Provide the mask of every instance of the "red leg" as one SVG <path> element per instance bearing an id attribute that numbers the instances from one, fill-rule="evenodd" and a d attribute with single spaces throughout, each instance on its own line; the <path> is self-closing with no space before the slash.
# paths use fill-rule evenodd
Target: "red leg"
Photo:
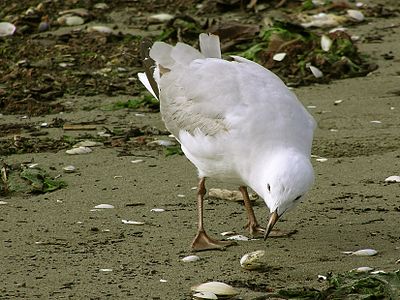
<path id="1" fill-rule="evenodd" d="M 205 181 L 204 177 L 200 179 L 198 188 L 197 199 L 198 221 L 198 227 L 196 236 L 193 241 L 191 246 L 193 250 L 198 251 L 218 249 L 222 249 L 227 246 L 234 244 L 229 241 L 221 241 L 215 240 L 209 237 L 205 231 L 203 225 L 203 209 L 204 195 L 206 194 Z"/>

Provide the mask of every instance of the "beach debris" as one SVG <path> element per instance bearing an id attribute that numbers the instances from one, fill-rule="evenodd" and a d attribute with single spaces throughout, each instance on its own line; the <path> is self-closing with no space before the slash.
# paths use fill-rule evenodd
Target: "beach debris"
<path id="1" fill-rule="evenodd" d="M 307 66 L 310 70 L 316 79 L 317 78 L 322 78 L 323 76 L 323 75 L 322 71 L 318 69 L 318 68 L 314 66 L 309 63 L 308 62 Z"/>
<path id="2" fill-rule="evenodd" d="M 131 163 L 136 164 L 144 162 L 144 160 L 140 159 L 136 159 L 138 160 L 131 160 Z"/>
<path id="3" fill-rule="evenodd" d="M 173 141 L 169 140 L 155 140 L 148 143 L 148 145 L 150 145 L 155 144 L 161 146 L 168 147 L 176 145 L 177 144 Z"/>
<path id="4" fill-rule="evenodd" d="M 162 23 L 171 21 L 176 16 L 166 13 L 158 13 L 160 14 L 155 14 L 148 17 L 148 20 L 151 22 L 155 22 Z"/>
<path id="5" fill-rule="evenodd" d="M 371 121 L 370 122 L 370 123 L 375 124 L 381 124 L 382 122 L 378 120 L 373 120 Z"/>
<path id="6" fill-rule="evenodd" d="M 169 281 L 165 279 L 160 279 L 159 282 L 162 283 L 166 283 Z"/>
<path id="7" fill-rule="evenodd" d="M 339 16 L 334 14 L 318 13 L 318 14 L 310 16 L 301 16 L 302 21 L 301 25 L 305 28 L 314 27 L 324 28 L 329 27 L 336 27 L 346 22 L 347 18 L 343 16 Z"/>
<path id="8" fill-rule="evenodd" d="M 98 270 L 101 272 L 110 272 L 114 270 L 110 268 L 109 268 L 102 268 Z"/>
<path id="9" fill-rule="evenodd" d="M 109 8 L 108 4 L 101 2 L 100 3 L 96 3 L 93 7 L 96 9 L 104 10 Z"/>
<path id="10" fill-rule="evenodd" d="M 347 9 L 347 16 L 352 20 L 357 22 L 361 22 L 364 21 L 365 18 L 362 12 L 358 10 L 349 9 L 348 11 Z"/>
<path id="11" fill-rule="evenodd" d="M 279 52 L 281 53 L 276 53 L 273 57 L 272 56 L 273 60 L 277 61 L 281 61 L 285 58 L 287 54 L 284 52 Z"/>
<path id="12" fill-rule="evenodd" d="M 186 262 L 194 262 L 200 260 L 200 257 L 196 255 L 188 255 L 190 256 L 183 257 L 181 260 L 181 261 Z"/>
<path id="13" fill-rule="evenodd" d="M 165 209 L 161 208 L 154 208 L 149 211 L 153 212 L 165 212 Z"/>
<path id="14" fill-rule="evenodd" d="M 251 240 L 247 237 L 243 235 L 232 235 L 234 236 L 230 236 L 226 239 L 228 240 L 243 241 L 247 241 Z"/>
<path id="15" fill-rule="evenodd" d="M 97 205 L 93 208 L 98 209 L 110 209 L 114 208 L 114 206 L 110 204 L 101 204 Z"/>
<path id="16" fill-rule="evenodd" d="M 236 234 L 236 232 L 232 231 L 228 231 L 220 233 L 222 236 L 232 236 Z"/>
<path id="17" fill-rule="evenodd" d="M 104 143 L 94 141 L 86 140 L 79 142 L 72 146 L 75 148 L 80 147 L 89 147 L 102 146 L 103 144 Z"/>
<path id="18" fill-rule="evenodd" d="M 341 253 L 357 256 L 373 256 L 377 254 L 378 252 L 377 250 L 373 249 L 359 249 L 361 250 L 353 251 L 345 251 Z"/>
<path id="19" fill-rule="evenodd" d="M 62 25 L 72 26 L 76 26 L 81 25 L 85 23 L 85 21 L 82 17 L 78 16 L 66 16 L 64 17 L 59 17 L 57 21 Z"/>
<path id="20" fill-rule="evenodd" d="M 359 273 L 366 273 L 370 272 L 374 270 L 374 268 L 368 267 L 359 267 L 352 270 L 353 271 Z"/>
<path id="21" fill-rule="evenodd" d="M 238 295 L 238 291 L 236 289 L 229 285 L 222 282 L 214 281 L 211 282 L 203 283 L 192 287 L 191 290 L 198 293 L 205 292 L 210 292 L 216 295 L 218 298 L 223 297 L 227 298 L 232 297 L 236 295 Z M 206 299 L 208 298 L 204 298 L 202 299 Z"/>
<path id="22" fill-rule="evenodd" d="M 243 201 L 243 197 L 241 192 L 240 191 L 224 189 L 214 188 L 210 188 L 208 192 L 208 196 L 211 198 L 214 198 L 223 200 L 234 201 L 234 202 Z M 256 201 L 254 200 L 258 199 L 258 195 L 254 193 L 250 193 L 249 196 L 251 201 Z"/>
<path id="23" fill-rule="evenodd" d="M 319 157 L 319 158 L 314 159 L 319 162 L 325 162 L 329 159 L 323 157 Z"/>
<path id="24" fill-rule="evenodd" d="M 6 22 L 0 22 L 0 37 L 8 36 L 13 35 L 16 29 L 16 28 L 12 23 Z"/>
<path id="25" fill-rule="evenodd" d="M 98 32 L 102 33 L 109 34 L 113 33 L 113 30 L 109 27 L 101 25 L 95 25 L 97 26 L 92 26 L 87 29 L 88 32 Z"/>
<path id="26" fill-rule="evenodd" d="M 73 149 L 66 150 L 66 153 L 70 155 L 75 155 L 86 154 L 92 152 L 92 149 L 88 147 L 84 147 L 80 146 L 82 147 L 71 148 Z"/>
<path id="27" fill-rule="evenodd" d="M 143 225 L 146 223 L 144 222 L 138 221 L 128 220 L 122 219 L 122 223 L 124 224 L 133 225 Z"/>
<path id="28" fill-rule="evenodd" d="M 5 205 L 9 202 L 3 201 L 1 200 L 0 203 L 0 205 Z"/>
<path id="29" fill-rule="evenodd" d="M 76 167 L 72 165 L 67 165 L 69 166 L 66 166 L 62 168 L 65 173 L 74 173 L 76 171 Z"/>
<path id="30" fill-rule="evenodd" d="M 392 182 L 392 183 L 396 182 L 400 182 L 400 176 L 396 175 L 393 175 L 388 177 L 383 181 L 388 182 Z"/>
<path id="31" fill-rule="evenodd" d="M 322 275 L 318 275 L 317 278 L 318 281 L 323 281 L 327 280 L 327 276 Z"/>
<path id="32" fill-rule="evenodd" d="M 328 52 L 329 51 L 331 47 L 333 42 L 328 36 L 324 34 L 324 35 L 321 36 L 321 42 L 320 40 L 322 50 L 326 52 Z"/>
<path id="33" fill-rule="evenodd" d="M 200 292 L 193 294 L 193 298 L 196 299 L 218 299 L 217 295 L 212 292 L 208 291 L 203 291 L 205 292 Z"/>
<path id="34" fill-rule="evenodd" d="M 252 270 L 257 269 L 263 266 L 262 258 L 266 255 L 264 250 L 256 250 L 258 251 L 251 252 L 244 255 L 242 257 L 240 260 L 240 264 L 242 268 L 249 270 Z"/>

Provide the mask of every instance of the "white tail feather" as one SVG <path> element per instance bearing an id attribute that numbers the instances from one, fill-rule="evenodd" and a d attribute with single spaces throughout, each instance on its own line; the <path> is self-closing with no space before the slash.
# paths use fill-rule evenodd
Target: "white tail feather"
<path id="1" fill-rule="evenodd" d="M 221 58 L 221 54 L 220 43 L 219 37 L 216 35 L 203 33 L 199 35 L 200 48 L 201 52 L 205 57 L 214 58 Z"/>

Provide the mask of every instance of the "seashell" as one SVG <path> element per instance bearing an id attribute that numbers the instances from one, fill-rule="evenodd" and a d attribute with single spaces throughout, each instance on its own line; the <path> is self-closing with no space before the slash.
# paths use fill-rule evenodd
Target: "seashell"
<path id="1" fill-rule="evenodd" d="M 169 282 L 165 279 L 160 279 L 159 281 L 162 283 L 164 283 Z"/>
<path id="2" fill-rule="evenodd" d="M 385 179 L 385 182 L 400 182 L 400 176 L 394 175 L 392 176 L 390 176 Z"/>
<path id="3" fill-rule="evenodd" d="M 12 24 L 8 22 L 0 22 L 0 37 L 9 36 L 9 35 L 13 35 L 16 29 L 16 27 Z"/>
<path id="4" fill-rule="evenodd" d="M 320 158 L 316 158 L 316 161 L 321 162 L 325 162 L 329 159 L 321 157 Z"/>
<path id="5" fill-rule="evenodd" d="M 216 296 L 213 292 L 207 291 L 203 291 L 205 292 L 200 292 L 193 294 L 194 299 L 218 299 L 217 294 Z"/>
<path id="6" fill-rule="evenodd" d="M 399 259 L 394 263 L 399 264 L 400 263 L 400 259 Z"/>
<path id="7" fill-rule="evenodd" d="M 109 27 L 105 26 L 101 26 L 100 25 L 96 26 L 93 26 L 89 27 L 87 31 L 89 32 L 93 32 L 108 33 L 113 33 L 113 30 Z"/>
<path id="8" fill-rule="evenodd" d="M 183 257 L 181 260 L 184 262 L 192 262 L 200 260 L 200 257 L 196 255 L 188 255 L 190 256 Z"/>
<path id="9" fill-rule="evenodd" d="M 149 211 L 154 212 L 163 212 L 166 210 L 162 208 L 154 208 Z"/>
<path id="10" fill-rule="evenodd" d="M 343 101 L 341 98 L 340 100 L 336 100 L 334 101 L 334 105 L 337 105 L 343 102 Z"/>
<path id="11" fill-rule="evenodd" d="M 65 24 L 68 26 L 75 26 L 84 24 L 84 22 L 85 22 L 83 18 L 78 16 L 67 16 L 69 17 L 65 17 Z"/>
<path id="12" fill-rule="evenodd" d="M 348 10 L 347 11 L 347 16 L 353 20 L 359 22 L 365 21 L 364 20 L 365 18 L 362 12 L 358 10 L 354 10 L 350 9 Z"/>
<path id="13" fill-rule="evenodd" d="M 281 61 L 285 58 L 287 54 L 283 52 L 279 53 L 277 53 L 273 56 L 273 60 L 277 61 Z"/>
<path id="14" fill-rule="evenodd" d="M 221 282 L 213 281 L 214 282 L 209 282 L 197 285 L 191 288 L 193 292 L 210 292 L 214 293 L 217 297 L 228 297 L 228 296 L 232 297 L 238 294 L 238 291 L 231 286 L 227 284 Z"/>
<path id="15" fill-rule="evenodd" d="M 332 40 L 326 35 L 322 35 L 321 38 L 321 42 L 320 40 L 322 50 L 328 52 L 330 49 L 332 45 Z"/>
<path id="16" fill-rule="evenodd" d="M 109 272 L 113 271 L 113 269 L 107 268 L 103 268 L 98 270 L 101 272 Z"/>
<path id="17" fill-rule="evenodd" d="M 72 173 L 76 171 L 76 167 L 72 165 L 68 165 L 68 166 L 63 167 L 64 172 L 67 173 Z"/>
<path id="18" fill-rule="evenodd" d="M 248 237 L 241 235 L 234 235 L 227 238 L 229 240 L 244 241 L 248 241 L 249 239 Z"/>
<path id="19" fill-rule="evenodd" d="M 308 66 L 315 78 L 319 78 L 323 77 L 323 75 L 322 71 L 321 71 L 316 67 L 315 67 L 310 64 L 309 66 L 308 64 Z"/>
<path id="20" fill-rule="evenodd" d="M 114 208 L 114 206 L 110 204 L 101 204 L 97 205 L 93 208 L 100 209 L 109 209 Z"/>
<path id="21" fill-rule="evenodd" d="M 137 160 L 132 160 L 131 163 L 135 164 L 140 163 L 145 161 L 140 159 L 139 159 Z"/>
<path id="22" fill-rule="evenodd" d="M 371 271 L 375 269 L 374 268 L 368 267 L 358 267 L 358 268 L 351 270 L 356 272 L 359 273 L 366 273 Z"/>
<path id="23" fill-rule="evenodd" d="M 66 151 L 67 154 L 73 155 L 86 154 L 92 152 L 92 150 L 88 147 L 76 147 L 78 148 L 74 148 L 67 150 Z"/>
<path id="24" fill-rule="evenodd" d="M 126 220 L 122 219 L 122 223 L 124 224 L 135 225 L 143 225 L 146 223 L 138 221 Z"/>
<path id="25" fill-rule="evenodd" d="M 96 3 L 94 6 L 95 9 L 99 9 L 104 10 L 109 8 L 109 7 L 106 3 L 100 2 L 102 3 Z"/>
<path id="26" fill-rule="evenodd" d="M 342 253 L 349 254 L 357 256 L 372 256 L 377 254 L 378 252 L 376 250 L 372 249 L 360 249 L 362 250 L 354 251 L 355 252 L 349 251 L 344 252 Z"/>
<path id="27" fill-rule="evenodd" d="M 256 250 L 258 251 L 251 252 L 244 255 L 240 260 L 240 264 L 243 268 L 248 270 L 252 270 L 260 268 L 263 264 L 261 261 L 261 258 L 265 256 L 265 251 L 263 250 Z"/>
<path id="28" fill-rule="evenodd" d="M 8 203 L 9 202 L 4 201 L 0 201 L 0 205 L 4 205 Z"/>
<path id="29" fill-rule="evenodd" d="M 157 140 L 153 141 L 147 144 L 156 144 L 158 145 L 167 147 L 175 145 L 176 143 L 172 141 L 168 140 Z"/>
<path id="30" fill-rule="evenodd" d="M 388 273 L 382 270 L 375 270 L 377 271 L 373 271 L 370 273 L 374 275 L 379 274 L 386 274 Z"/>
<path id="31" fill-rule="evenodd" d="M 343 23 L 347 20 L 345 17 L 332 14 L 320 13 L 309 17 L 307 15 L 306 20 L 307 21 L 300 24 L 305 28 L 312 27 L 318 27 L 322 28 L 327 27 L 334 27 L 338 26 Z"/>
<path id="32" fill-rule="evenodd" d="M 319 281 L 323 281 L 327 280 L 327 276 L 322 275 L 318 275 L 317 278 Z"/>
<path id="33" fill-rule="evenodd" d="M 370 122 L 370 123 L 377 124 L 381 124 L 382 122 L 378 120 L 373 120 L 371 121 Z"/>
<path id="34" fill-rule="evenodd" d="M 236 234 L 234 231 L 228 231 L 220 233 L 222 236 L 232 236 Z"/>
<path id="35" fill-rule="evenodd" d="M 157 14 L 149 16 L 149 21 L 160 22 L 167 22 L 173 19 L 174 17 L 173 15 L 165 13 L 161 13 Z"/>
<path id="36" fill-rule="evenodd" d="M 31 169 L 35 169 L 38 168 L 39 164 L 40 163 L 30 163 L 32 164 L 28 164 L 27 167 Z"/>
<path id="37" fill-rule="evenodd" d="M 187 196 L 183 194 L 178 194 L 177 197 L 180 198 L 184 198 Z"/>

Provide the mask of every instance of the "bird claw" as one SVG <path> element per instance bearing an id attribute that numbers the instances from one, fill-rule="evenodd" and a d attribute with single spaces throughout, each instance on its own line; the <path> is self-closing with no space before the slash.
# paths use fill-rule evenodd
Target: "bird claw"
<path id="1" fill-rule="evenodd" d="M 254 237 L 257 237 L 264 236 L 265 232 L 265 228 L 262 227 L 256 223 L 254 224 L 249 223 L 245 225 L 244 228 L 249 230 L 250 234 Z"/>
<path id="2" fill-rule="evenodd" d="M 226 247 L 236 244 L 234 242 L 230 241 L 221 241 L 210 238 L 204 231 L 199 231 L 193 241 L 191 246 L 194 251 L 216 250 L 225 250 Z"/>

